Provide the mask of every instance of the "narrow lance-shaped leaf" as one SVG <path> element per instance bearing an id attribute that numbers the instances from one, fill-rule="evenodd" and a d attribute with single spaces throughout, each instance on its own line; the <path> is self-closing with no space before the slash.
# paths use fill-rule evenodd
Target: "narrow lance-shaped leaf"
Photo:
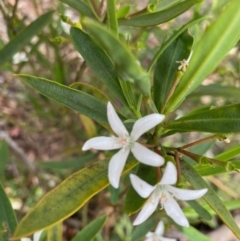
<path id="1" fill-rule="evenodd" d="M 9 239 L 12 235 L 17 225 L 17 222 L 15 214 L 10 202 L 7 196 L 1 183 L 0 184 L 0 239 L 1 237 L 3 241 L 8 241 Z"/>
<path id="2" fill-rule="evenodd" d="M 172 122 L 165 124 L 164 128 L 173 130 L 190 131 L 197 131 L 213 133 L 233 133 L 240 132 L 240 104 L 233 104 L 204 111 L 184 117 L 178 119 Z"/>
<path id="3" fill-rule="evenodd" d="M 27 236 L 37 231 L 53 225 L 65 219 L 70 216 L 85 204 L 89 199 L 109 185 L 108 177 L 107 177 L 109 161 L 99 161 L 73 174 L 66 179 L 59 185 L 55 188 L 49 192 L 39 201 L 35 207 L 30 210 L 27 214 L 20 222 L 15 231 L 14 238 L 18 238 L 22 237 Z M 138 164 L 135 160 L 128 160 L 126 164 L 123 173 L 124 174 Z"/>
<path id="4" fill-rule="evenodd" d="M 102 216 L 93 221 L 81 230 L 71 241 L 79 241 L 88 240 L 92 240 L 101 229 L 104 225 L 107 219 L 107 216 L 103 215 L 105 216 Z"/>
<path id="5" fill-rule="evenodd" d="M 108 124 L 106 113 L 106 105 L 94 97 L 85 93 L 68 87 L 49 80 L 33 76 L 27 75 L 16 75 L 26 83 L 38 91 L 42 94 L 68 107 L 81 113 L 99 122 L 104 124 Z"/>
<path id="6" fill-rule="evenodd" d="M 86 16 L 93 18 L 95 18 L 94 15 L 89 8 L 84 2 L 80 0 L 81 1 L 71 0 L 58 0 L 61 1 L 63 3 L 64 3 L 68 5 L 74 9 L 78 11 Z"/>
<path id="7" fill-rule="evenodd" d="M 184 176 L 191 184 L 195 189 L 199 189 L 206 188 L 208 189 L 208 191 L 203 197 L 204 199 L 217 214 L 221 219 L 238 238 L 240 238 L 240 230 L 230 213 L 225 206 L 218 196 L 213 190 L 192 166 L 183 161 L 182 163 L 181 161 L 181 170 Z"/>
<path id="8" fill-rule="evenodd" d="M 162 23 L 166 22 L 174 18 L 183 13 L 193 6 L 194 5 L 202 1 L 203 0 L 186 0 L 184 1 L 179 3 L 171 7 L 161 11 L 145 14 L 133 17 L 128 19 L 124 19 L 119 21 L 119 24 L 127 26 L 145 27 L 158 25 Z"/>
<path id="9" fill-rule="evenodd" d="M 44 14 L 37 19 L 28 26 L 20 33 L 5 46 L 0 51 L 0 66 L 6 62 L 7 60 L 11 59 L 11 57 L 29 43 L 29 42 L 32 38 L 34 36 L 49 22 L 52 16 L 53 12 L 54 11 L 50 11 L 50 12 Z"/>
<path id="10" fill-rule="evenodd" d="M 139 65 L 136 58 L 127 48 L 124 44 L 119 41 L 113 33 L 102 25 L 88 19 L 83 21 L 84 25 L 90 34 L 94 39 L 109 55 L 113 60 L 116 65 L 117 70 L 119 75 L 120 75 L 121 79 L 135 83 L 141 91 L 145 96 L 150 96 L 150 77 L 148 73 Z"/>
<path id="11" fill-rule="evenodd" d="M 79 28 L 71 27 L 70 34 L 74 45 L 77 50 L 86 61 L 89 66 L 98 78 L 117 96 L 122 103 L 127 104 L 119 82 L 118 76 L 113 64 L 105 52 L 92 40 L 90 36 L 80 29 Z"/>
<path id="12" fill-rule="evenodd" d="M 154 101 L 156 106 L 161 114 L 164 107 L 168 97 L 170 93 L 171 88 L 174 84 L 177 78 L 178 67 L 181 63 L 176 62 L 179 61 L 187 60 L 190 54 L 193 41 L 193 36 L 189 35 L 187 31 L 185 31 L 176 39 L 169 46 L 162 54 L 159 58 L 156 64 L 154 74 L 154 86 L 153 84 Z"/>
<path id="13" fill-rule="evenodd" d="M 204 79 L 215 69 L 220 62 L 231 49 L 237 42 L 240 37 L 240 30 L 239 26 L 240 20 L 240 7 L 239 0 L 233 0 L 228 2 L 227 6 L 212 25 L 209 27 L 207 29 L 200 40 L 197 44 L 195 49 L 190 60 L 188 69 L 181 79 L 179 84 L 176 89 L 173 96 L 170 99 L 167 105 L 166 112 L 170 112 L 176 109 L 176 108 L 185 98 L 189 94 L 197 87 L 201 84 Z"/>

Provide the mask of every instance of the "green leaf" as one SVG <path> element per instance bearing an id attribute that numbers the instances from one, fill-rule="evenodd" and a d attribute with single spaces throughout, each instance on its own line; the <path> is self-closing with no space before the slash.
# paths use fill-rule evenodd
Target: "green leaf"
<path id="1" fill-rule="evenodd" d="M 189 227 L 179 227 L 180 230 L 189 241 L 212 241 L 212 239 L 211 239 L 199 231 L 195 228 L 191 226 Z"/>
<path id="2" fill-rule="evenodd" d="M 208 189 L 208 191 L 203 197 L 204 199 L 209 205 L 216 213 L 221 219 L 238 238 L 240 238 L 240 230 L 233 218 L 223 203 L 218 196 L 213 190 L 206 182 L 198 173 L 193 167 L 185 162 L 181 162 L 181 170 L 184 176 L 190 183 L 195 189 L 199 189 L 206 188 Z"/>
<path id="3" fill-rule="evenodd" d="M 92 160 L 96 159 L 96 155 L 92 153 L 90 153 L 85 155 L 74 159 L 59 161 L 53 161 L 41 162 L 39 163 L 40 167 L 41 167 L 53 170 L 55 171 L 60 170 L 72 169 L 76 170 L 82 168 L 89 162 Z"/>
<path id="4" fill-rule="evenodd" d="M 117 17 L 118 19 L 126 17 L 129 12 L 131 7 L 129 6 L 131 5 L 125 5 L 121 7 L 117 10 Z"/>
<path id="5" fill-rule="evenodd" d="M 27 236 L 37 231 L 53 225 L 65 219 L 70 216 L 74 213 L 86 203 L 89 199 L 109 185 L 108 176 L 107 178 L 108 169 L 108 165 L 109 161 L 99 161 L 77 172 L 70 176 L 55 188 L 49 192 L 37 203 L 35 207 L 30 210 L 27 214 L 21 221 L 18 226 L 14 234 L 15 238 L 19 238 L 25 236 Z M 138 162 L 132 160 L 128 160 L 126 164 L 124 169 L 123 174 L 133 168 Z"/>
<path id="6" fill-rule="evenodd" d="M 92 240 L 101 229 L 104 225 L 106 221 L 107 217 L 105 215 L 100 217 L 93 221 L 81 230 L 71 241 L 81 241 L 85 240 L 88 241 Z"/>
<path id="7" fill-rule="evenodd" d="M 174 18 L 188 10 L 189 8 L 202 1 L 203 0 L 187 0 L 182 2 L 181 2 L 171 7 L 164 10 L 152 13 L 137 16 L 127 19 L 121 20 L 120 19 L 119 24 L 127 26 L 145 27 L 158 25 L 162 23 L 166 22 Z"/>
<path id="8" fill-rule="evenodd" d="M 44 26 L 50 21 L 52 17 L 53 11 L 51 11 L 44 14 L 37 19 L 28 26 L 20 33 L 3 47 L 4 48 L 0 50 L 0 57 L 1 55 L 0 62 L 0 66 L 10 59 L 16 53 L 29 43 L 33 36 L 37 35 Z"/>
<path id="9" fill-rule="evenodd" d="M 220 161 L 224 161 L 224 162 L 229 160 L 239 155 L 240 155 L 240 146 L 239 144 L 237 145 L 232 147 L 228 149 L 214 157 L 214 159 L 216 159 Z"/>
<path id="10" fill-rule="evenodd" d="M 193 41 L 193 37 L 187 33 L 189 31 L 185 31 L 169 45 L 169 46 L 162 54 L 158 60 L 155 67 L 154 76 L 154 83 L 153 87 L 154 99 L 155 104 L 158 110 L 162 113 L 168 97 L 170 93 L 170 91 L 178 77 L 177 76 L 179 63 L 175 63 L 178 61 L 187 60 L 190 54 Z"/>
<path id="11" fill-rule="evenodd" d="M 198 98 L 202 96 L 206 96 L 220 97 L 224 97 L 228 99 L 238 99 L 240 95 L 240 89 L 233 86 L 225 85 L 213 84 L 209 84 L 211 85 L 202 86 L 204 85 L 199 86 L 195 91 L 188 96 L 190 98 Z"/>
<path id="12" fill-rule="evenodd" d="M 116 65 L 118 72 L 121 76 L 121 79 L 135 83 L 145 96 L 150 96 L 150 77 L 148 73 L 137 63 L 137 59 L 123 43 L 118 39 L 116 37 L 113 33 L 102 25 L 95 22 L 91 20 L 87 19 L 83 23 L 87 29 L 91 36 L 109 55 L 113 60 Z"/>
<path id="13" fill-rule="evenodd" d="M 172 130 L 191 131 L 195 131 L 215 133 L 232 133 L 240 132 L 240 124 L 239 126 L 240 118 L 240 104 L 233 104 L 204 111 L 184 117 L 178 119 L 165 125 L 164 124 L 164 128 Z"/>
<path id="14" fill-rule="evenodd" d="M 199 215 L 196 212 L 191 206 L 188 206 L 183 208 L 184 213 L 188 219 L 194 219 L 198 218 Z M 238 209 L 239 207 L 240 209 L 240 204 L 239 200 L 234 200 L 230 201 L 227 201 L 223 202 L 225 206 L 229 211 Z M 200 205 L 211 215 L 216 215 L 216 214 L 212 208 L 207 204 L 205 203 L 204 205 L 204 203 Z"/>
<path id="15" fill-rule="evenodd" d="M 125 213 L 128 215 L 130 215 L 136 212 L 141 209 L 141 208 L 146 201 L 148 199 L 145 199 L 139 196 L 139 195 L 132 186 L 130 186 L 127 192 L 125 200 L 125 207 L 124 205 Z M 140 163 L 136 174 L 137 176 L 145 181 L 150 184 L 155 185 L 156 183 L 157 178 L 156 175 L 156 169 L 155 167 L 147 166 L 143 164 Z"/>
<path id="16" fill-rule="evenodd" d="M 63 225 L 61 221 L 60 223 L 58 223 L 55 225 L 47 229 L 47 241 L 62 241 L 63 229 L 62 231 L 63 226 L 62 228 Z"/>
<path id="17" fill-rule="evenodd" d="M 83 1 L 79 0 L 78 1 L 74 0 L 58 0 L 61 2 L 66 4 L 74 9 L 78 11 L 84 15 L 89 17 L 91 18 L 95 18 L 94 15 L 89 8 Z"/>
<path id="18" fill-rule="evenodd" d="M 211 216 L 209 212 L 204 208 L 196 201 L 194 200 L 190 200 L 192 201 L 187 201 L 187 203 L 197 212 L 200 217 L 208 221 L 211 220 L 212 217 Z"/>
<path id="19" fill-rule="evenodd" d="M 132 236 L 131 241 L 138 241 L 143 240 L 143 239 L 147 233 L 148 231 L 152 229 L 152 227 L 154 227 L 156 223 L 156 219 L 155 216 L 152 216 L 149 218 L 143 223 L 137 226 L 134 230 L 132 234 Z"/>
<path id="20" fill-rule="evenodd" d="M 229 172 L 227 170 L 219 166 L 211 166 L 213 165 L 205 166 L 200 166 L 198 165 L 194 167 L 198 173 L 202 176 L 216 175 L 218 174 L 225 173 Z M 240 162 L 239 160 L 233 161 L 230 162 L 235 165 L 237 169 L 240 169 Z"/>
<path id="21" fill-rule="evenodd" d="M 122 103 L 127 104 L 119 82 L 118 76 L 113 64 L 107 55 L 90 37 L 90 36 L 78 28 L 72 27 L 70 33 L 74 45 L 77 50 L 82 56 L 95 74 L 122 102 Z"/>
<path id="22" fill-rule="evenodd" d="M 173 41 L 177 38 L 185 31 L 191 27 L 208 18 L 210 17 L 205 16 L 203 17 L 197 18 L 191 21 L 190 21 L 184 25 L 173 34 L 172 34 L 170 38 L 165 41 L 159 50 L 155 55 L 151 61 L 148 68 L 148 72 L 150 72 L 153 66 L 160 56 L 169 46 Z"/>
<path id="23" fill-rule="evenodd" d="M 38 91 L 42 94 L 58 102 L 91 118 L 99 122 L 104 124 L 108 124 L 106 113 L 106 105 L 94 97 L 85 93 L 68 87 L 49 80 L 33 76 L 27 75 L 16 75 L 26 83 Z"/>
<path id="24" fill-rule="evenodd" d="M 9 151 L 7 143 L 5 141 L 1 141 L 0 144 L 0 180 L 3 180 L 4 179 L 4 175 L 5 169 L 9 156 Z"/>
<path id="25" fill-rule="evenodd" d="M 0 184 L 0 226 L 0 237 L 2 234 L 2 237 L 3 241 L 8 241 L 14 232 L 17 225 L 17 222 L 15 214 L 10 202 L 7 196 L 1 183 Z"/>
<path id="26" fill-rule="evenodd" d="M 226 7 L 215 21 L 207 29 L 200 40 L 196 45 L 195 50 L 194 50 L 187 70 L 181 79 L 172 97 L 169 101 L 166 110 L 168 113 L 176 109 L 176 108 L 185 98 L 189 94 L 200 85 L 205 78 L 215 69 L 220 62 L 231 49 L 237 42 L 240 37 L 240 30 L 239 26 L 240 18 L 240 7 L 239 0 L 231 0 Z"/>

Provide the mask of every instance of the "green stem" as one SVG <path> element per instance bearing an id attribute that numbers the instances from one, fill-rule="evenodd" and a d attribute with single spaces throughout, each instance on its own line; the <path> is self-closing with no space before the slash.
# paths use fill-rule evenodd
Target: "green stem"
<path id="1" fill-rule="evenodd" d="M 116 0 L 107 0 L 107 11 L 108 25 L 110 30 L 117 36 L 118 36 L 118 24 L 116 10 Z"/>

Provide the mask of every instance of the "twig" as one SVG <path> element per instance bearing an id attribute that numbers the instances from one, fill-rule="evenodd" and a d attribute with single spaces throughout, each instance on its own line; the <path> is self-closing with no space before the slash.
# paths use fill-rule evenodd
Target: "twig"
<path id="1" fill-rule="evenodd" d="M 36 167 L 35 166 L 29 159 L 25 154 L 25 153 L 21 147 L 9 136 L 7 132 L 3 131 L 0 130 L 0 139 L 1 139 L 7 142 L 11 149 L 17 153 L 23 162 L 26 166 L 26 167 L 30 172 L 34 172 L 36 171 Z"/>

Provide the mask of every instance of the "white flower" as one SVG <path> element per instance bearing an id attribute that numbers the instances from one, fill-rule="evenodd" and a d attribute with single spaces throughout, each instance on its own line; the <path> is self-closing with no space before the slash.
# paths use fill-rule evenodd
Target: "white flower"
<path id="1" fill-rule="evenodd" d="M 33 237 L 33 241 L 39 241 L 42 233 L 42 229 L 41 231 L 39 231 L 35 233 L 34 233 Z M 22 238 L 21 237 L 21 241 L 31 241 L 31 239 L 29 238 L 24 238 L 26 237 Z"/>
<path id="2" fill-rule="evenodd" d="M 177 182 L 177 172 L 176 168 L 172 162 L 168 162 L 164 173 L 162 178 L 160 182 L 154 186 L 150 185 L 135 175 L 131 174 L 130 175 L 131 182 L 133 186 L 136 191 L 141 197 L 145 198 L 149 197 L 149 198 L 138 215 L 133 224 L 134 225 L 138 225 L 142 223 L 154 212 L 157 207 L 159 202 L 160 202 L 162 208 L 166 211 L 167 215 L 171 217 L 177 224 L 188 227 L 189 223 L 183 212 L 178 204 L 173 197 L 182 200 L 193 200 L 202 197 L 207 191 L 207 189 L 195 190 L 185 190 L 181 189 L 171 186 Z"/>
<path id="3" fill-rule="evenodd" d="M 107 109 L 107 115 L 109 123 L 112 129 L 119 137 L 98 137 L 92 138 L 85 143 L 82 148 L 84 151 L 92 148 L 99 150 L 107 150 L 120 149 L 111 159 L 109 163 L 108 176 L 110 182 L 113 187 L 118 188 L 119 184 L 120 177 L 128 156 L 131 150 L 136 159 L 141 162 L 148 165 L 153 166 L 159 166 L 164 163 L 164 159 L 159 155 L 140 144 L 136 142 L 142 134 L 148 131 L 157 125 L 163 120 L 165 116 L 160 114 L 151 114 L 144 117 L 136 121 L 130 134 L 129 134 L 127 130 L 118 116 L 110 102 L 108 102 Z"/>
<path id="4" fill-rule="evenodd" d="M 162 236 L 164 233 L 164 224 L 161 220 L 158 224 L 157 228 L 156 228 L 155 232 L 148 232 L 145 237 L 146 237 L 145 241 L 176 241 L 176 239 L 166 238 Z"/>

